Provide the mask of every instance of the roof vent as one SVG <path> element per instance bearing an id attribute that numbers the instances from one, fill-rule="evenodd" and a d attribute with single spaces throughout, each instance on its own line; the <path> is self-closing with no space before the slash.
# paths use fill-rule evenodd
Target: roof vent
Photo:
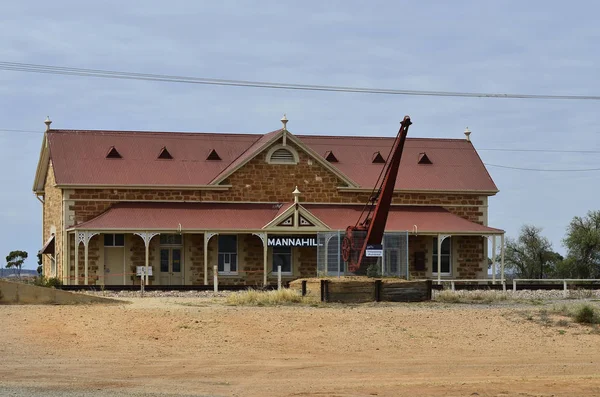
<path id="1" fill-rule="evenodd" d="M 111 147 L 106 155 L 106 158 L 115 159 L 119 159 L 123 157 L 119 153 L 114 146 L 111 146 Z"/>
<path id="2" fill-rule="evenodd" d="M 379 151 L 378 151 L 374 153 L 372 159 L 372 163 L 377 164 L 383 164 L 385 163 L 385 159 L 382 156 Z"/>
<path id="3" fill-rule="evenodd" d="M 292 152 L 284 148 L 282 148 L 275 150 L 271 155 L 270 160 L 271 162 L 282 163 L 296 163 L 295 158 Z"/>
<path id="4" fill-rule="evenodd" d="M 220 156 L 218 154 L 215 149 L 211 149 L 211 150 L 209 154 L 206 159 L 207 160 L 222 160 Z"/>
<path id="5" fill-rule="evenodd" d="M 325 159 L 330 162 L 338 162 L 337 158 L 335 156 L 332 151 L 327 151 L 325 154 Z"/>
<path id="6" fill-rule="evenodd" d="M 158 159 L 173 159 L 173 157 L 169 152 L 166 147 L 162 147 L 162 148 L 158 156 Z"/>
<path id="7" fill-rule="evenodd" d="M 418 164 L 432 164 L 431 160 L 429 158 L 425 152 L 421 152 L 423 153 L 419 153 L 419 157 Z"/>

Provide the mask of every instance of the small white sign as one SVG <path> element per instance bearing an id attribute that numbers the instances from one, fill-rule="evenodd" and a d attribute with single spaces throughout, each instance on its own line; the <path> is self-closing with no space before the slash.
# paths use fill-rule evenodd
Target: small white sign
<path id="1" fill-rule="evenodd" d="M 383 249 L 382 245 L 378 244 L 376 245 L 367 245 L 365 253 L 367 257 L 383 257 Z"/>
<path id="2" fill-rule="evenodd" d="M 145 275 L 146 266 L 137 266 L 136 268 L 136 272 L 137 276 L 141 276 Z M 152 271 L 152 267 L 148 267 L 148 275 L 151 276 L 153 275 Z"/>

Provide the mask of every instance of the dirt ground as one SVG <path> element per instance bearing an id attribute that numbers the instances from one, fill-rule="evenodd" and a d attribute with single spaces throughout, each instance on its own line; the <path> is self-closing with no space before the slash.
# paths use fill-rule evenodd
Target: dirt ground
<path id="1" fill-rule="evenodd" d="M 276 307 L 228 307 L 221 298 L 132 298 L 130 304 L 62 306 L 0 306 L 0 386 L 33 386 L 51 389 L 67 387 L 73 390 L 111 390 L 117 395 L 135 392 L 150 392 L 181 395 L 250 396 L 600 396 L 600 332 L 551 314 L 552 305 L 457 305 L 438 303 L 288 306 Z"/>

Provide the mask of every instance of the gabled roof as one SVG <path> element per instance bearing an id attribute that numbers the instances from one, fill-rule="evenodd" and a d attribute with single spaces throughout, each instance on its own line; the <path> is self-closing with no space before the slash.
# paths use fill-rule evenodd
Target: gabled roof
<path id="1" fill-rule="evenodd" d="M 220 185 L 229 176 L 265 150 L 281 141 L 284 133 L 288 142 L 292 143 L 312 157 L 315 161 L 333 173 L 343 182 L 341 188 L 352 189 L 372 189 L 384 165 L 380 163 L 373 163 L 373 153 L 378 152 L 386 159 L 394 142 L 394 137 L 321 136 L 293 135 L 288 131 L 278 130 L 263 134 L 195 133 L 110 131 L 50 130 L 45 135 L 34 186 L 35 191 L 42 191 L 49 159 L 53 161 L 56 183 L 60 186 L 137 186 L 197 188 Z M 483 192 L 492 195 L 498 190 L 471 142 L 464 139 L 407 138 L 396 184 L 396 190 L 413 191 Z M 167 162 L 158 160 L 157 155 L 163 147 L 167 147 L 173 158 Z M 117 160 L 106 160 L 106 154 L 111 147 L 116 147 L 122 158 Z M 419 165 L 419 153 L 427 153 L 433 164 Z M 336 162 L 332 163 L 323 158 L 323 153 L 335 151 Z M 208 160 L 206 154 L 212 150 L 217 152 L 222 161 Z"/>

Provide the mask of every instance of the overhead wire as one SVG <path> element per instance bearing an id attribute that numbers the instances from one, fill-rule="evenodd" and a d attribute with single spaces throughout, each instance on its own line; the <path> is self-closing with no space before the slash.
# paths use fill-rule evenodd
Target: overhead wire
<path id="1" fill-rule="evenodd" d="M 437 91 L 393 89 L 323 85 L 300 84 L 226 79 L 143 73 L 98 69 L 77 68 L 49 65 L 0 61 L 0 70 L 34 73 L 88 77 L 165 82 L 195 84 L 276 89 L 291 90 L 338 92 L 372 94 L 427 96 L 450 97 L 492 98 L 511 99 L 541 99 L 564 100 L 600 100 L 600 96 L 592 95 L 567 95 L 533 94 L 488 93 L 449 91 Z"/>

